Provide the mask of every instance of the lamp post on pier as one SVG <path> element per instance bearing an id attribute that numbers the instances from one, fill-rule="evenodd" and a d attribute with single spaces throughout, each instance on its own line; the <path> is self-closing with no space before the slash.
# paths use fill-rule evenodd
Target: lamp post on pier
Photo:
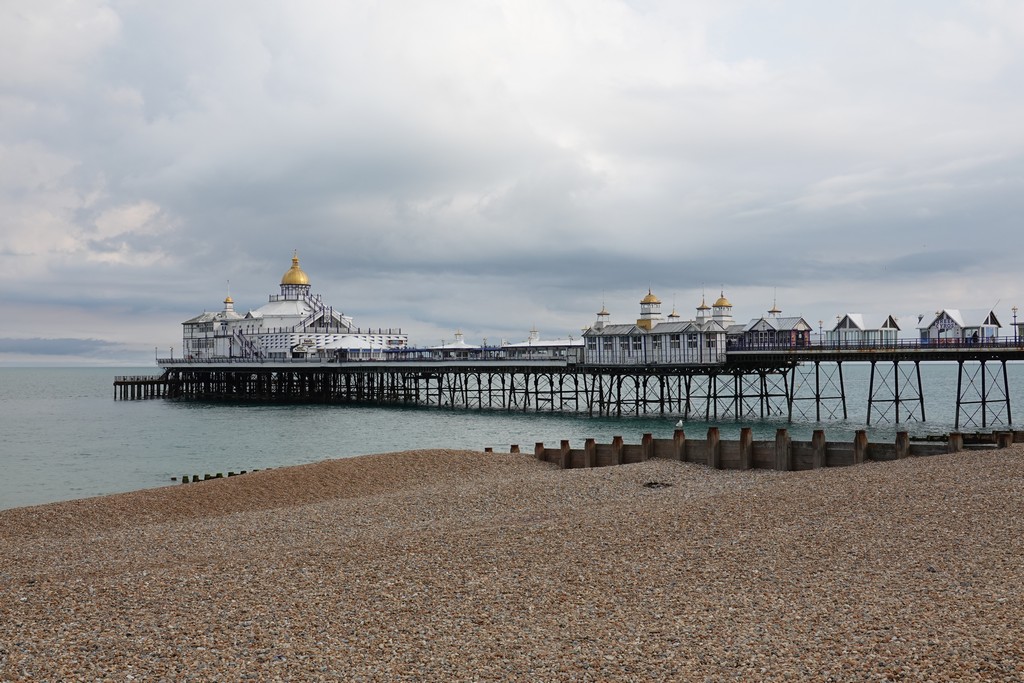
<path id="1" fill-rule="evenodd" d="M 819 319 L 818 324 L 819 322 L 819 346 L 823 346 L 824 342 L 822 328 L 823 330 L 823 320 Z"/>
<path id="2" fill-rule="evenodd" d="M 1017 318 L 1018 308 L 1015 304 L 1011 309 L 1013 313 L 1014 340 L 1015 344 L 1019 343 L 1018 342 L 1019 336 L 1019 329 L 1017 323 Z"/>

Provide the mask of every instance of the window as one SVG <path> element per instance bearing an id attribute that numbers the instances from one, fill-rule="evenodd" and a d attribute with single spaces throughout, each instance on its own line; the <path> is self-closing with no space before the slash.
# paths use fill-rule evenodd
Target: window
<path id="1" fill-rule="evenodd" d="M 628 353 L 629 349 L 629 337 L 621 337 L 620 340 L 620 351 Z"/>
<path id="2" fill-rule="evenodd" d="M 681 347 L 680 341 L 681 343 L 680 335 L 676 334 L 674 335 L 670 335 L 670 349 L 680 349 Z"/>
<path id="3" fill-rule="evenodd" d="M 697 338 L 697 334 L 687 334 L 687 347 L 691 349 L 696 349 L 698 345 Z"/>
<path id="4" fill-rule="evenodd" d="M 643 341 L 642 337 L 633 337 L 633 348 L 634 352 L 642 352 L 642 347 Z"/>

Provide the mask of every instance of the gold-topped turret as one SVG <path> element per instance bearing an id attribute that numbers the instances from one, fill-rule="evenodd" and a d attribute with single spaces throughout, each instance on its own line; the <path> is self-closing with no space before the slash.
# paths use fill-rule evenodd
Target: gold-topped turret
<path id="1" fill-rule="evenodd" d="M 639 302 L 642 304 L 660 304 L 661 302 L 652 292 L 649 288 L 648 294 Z"/>
<path id="2" fill-rule="evenodd" d="M 293 254 L 291 268 L 282 276 L 281 285 L 309 285 L 309 279 L 306 273 L 299 267 L 299 259 L 296 250 Z"/>

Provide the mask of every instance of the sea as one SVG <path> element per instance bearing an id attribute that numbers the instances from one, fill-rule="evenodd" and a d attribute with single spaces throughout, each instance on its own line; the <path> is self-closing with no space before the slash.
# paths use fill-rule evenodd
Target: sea
<path id="1" fill-rule="evenodd" d="M 639 443 L 643 433 L 670 439 L 680 415 L 599 417 L 582 414 L 353 405 L 292 404 L 282 405 L 192 402 L 163 399 L 130 401 L 114 400 L 112 383 L 116 375 L 159 374 L 158 368 L 76 368 L 0 367 L 0 510 L 156 487 L 180 485 L 181 477 L 280 467 L 360 455 L 415 449 L 444 448 L 505 451 L 514 443 L 529 453 L 537 441 L 555 446 L 565 438 L 577 449 L 590 436 L 603 443 L 621 435 L 627 443 Z M 916 437 L 953 431 L 958 372 L 956 363 L 922 363 L 926 421 L 900 423 L 876 418 L 866 425 L 870 365 L 850 363 L 843 365 L 849 417 L 816 423 L 811 405 L 803 405 L 790 423 L 783 417 L 687 421 L 683 426 L 689 438 L 702 438 L 710 425 L 720 427 L 722 439 L 737 439 L 741 427 L 752 427 L 755 439 L 773 439 L 778 427 L 788 428 L 793 439 L 809 439 L 814 429 L 823 428 L 829 441 L 850 441 L 857 429 L 867 429 L 871 441 L 891 440 L 899 430 Z M 999 424 L 985 428 L 961 424 L 961 431 L 1022 428 L 1024 413 L 1024 363 L 1007 364 L 1013 424 L 1002 411 Z"/>

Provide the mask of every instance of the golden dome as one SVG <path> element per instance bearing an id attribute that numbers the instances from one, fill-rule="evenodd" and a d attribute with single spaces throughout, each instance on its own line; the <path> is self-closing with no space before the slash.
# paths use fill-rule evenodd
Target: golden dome
<path id="1" fill-rule="evenodd" d="M 642 304 L 660 304 L 661 302 L 649 289 L 648 294 L 639 302 Z"/>
<path id="2" fill-rule="evenodd" d="M 719 299 L 714 303 L 714 307 L 731 307 L 732 305 L 724 295 L 723 292 Z"/>
<path id="3" fill-rule="evenodd" d="M 292 258 L 292 267 L 282 276 L 281 285 L 309 285 L 309 279 L 305 272 L 299 267 L 299 259 L 296 253 Z"/>
<path id="4" fill-rule="evenodd" d="M 233 304 L 233 300 L 229 294 L 225 299 L 223 303 L 226 304 Z"/>

